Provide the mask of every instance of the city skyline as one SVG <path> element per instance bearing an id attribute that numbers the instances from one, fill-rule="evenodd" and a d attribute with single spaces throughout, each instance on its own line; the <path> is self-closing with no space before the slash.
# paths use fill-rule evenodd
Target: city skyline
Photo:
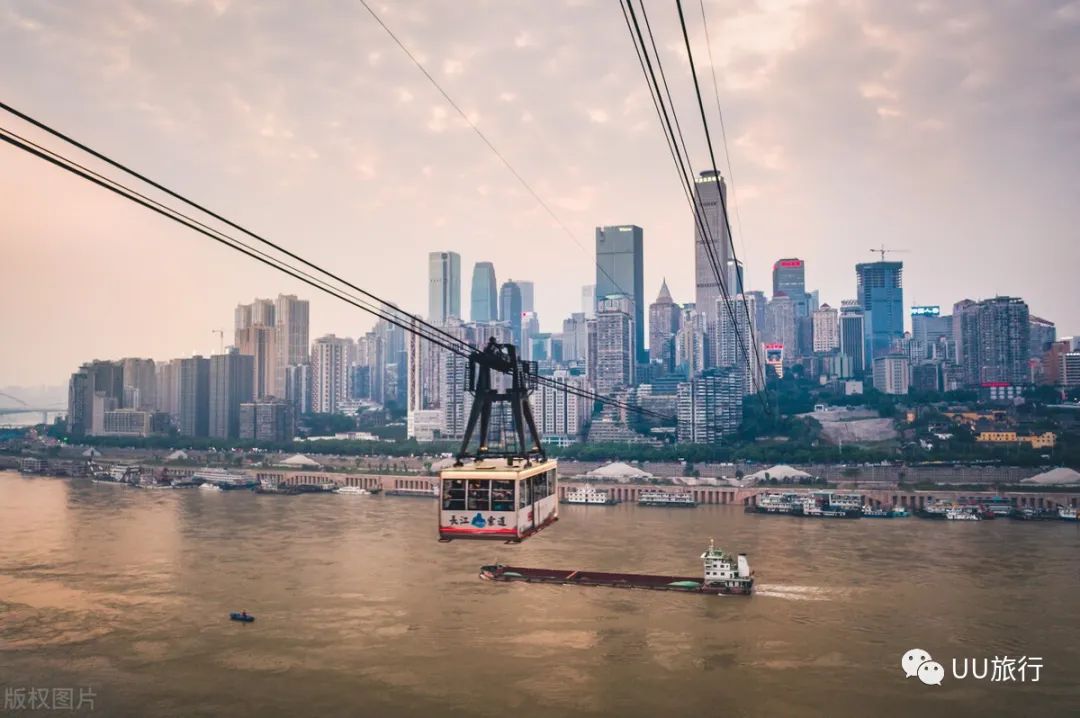
<path id="1" fill-rule="evenodd" d="M 589 249 L 594 228 L 621 219 L 645 228 L 645 296 L 652 297 L 665 276 L 677 302 L 692 301 L 694 231 L 626 39 L 608 29 L 622 19 L 605 7 L 569 5 L 562 11 L 459 8 L 464 25 L 429 8 L 387 9 L 387 17 L 570 227 L 573 240 L 551 223 L 364 16 L 344 22 L 222 6 L 163 7 L 92 15 L 74 6 L 39 4 L 10 8 L 0 19 L 0 38 L 16 61 L 0 69 L 8 101 L 186 191 L 317 261 L 333 263 L 343 276 L 420 314 L 426 306 L 423 277 L 402 279 L 402 269 L 421 268 L 429 251 L 460 250 L 463 267 L 492 260 L 500 278 L 526 276 L 537 284 L 536 311 L 548 332 L 580 306 L 580 288 L 596 275 Z M 851 265 L 872 259 L 876 244 L 905 249 L 905 307 L 1007 295 L 1024 297 L 1034 314 L 1057 322 L 1059 336 L 1080 334 L 1069 277 L 1080 255 L 1071 233 L 1077 219 L 1068 188 L 1075 185 L 1076 146 L 1064 76 L 1031 63 L 1049 55 L 1055 67 L 1074 67 L 1076 22 L 1049 5 L 993 9 L 972 5 L 917 9 L 870 2 L 857 9 L 812 4 L 767 7 L 731 13 L 709 6 L 716 27 L 743 28 L 746 41 L 716 58 L 722 102 L 731 137 L 735 245 L 753 289 L 767 289 L 768 269 L 777 257 L 797 256 L 807 261 L 808 281 L 832 307 L 855 295 Z M 4 150 L 0 187 L 5 198 L 3 247 L 10 272 L 0 293 L 10 311 L 5 341 L 25 349 L 0 356 L 0 384 L 57 385 L 87 357 L 211 355 L 219 346 L 212 330 L 229 326 L 227 310 L 239 297 L 302 292 L 312 303 L 311 335 L 364 333 L 374 320 L 210 245 L 11 150 Z M 273 59 L 263 52 L 201 48 L 209 29 L 250 22 L 256 40 L 288 57 L 311 58 L 271 87 L 253 80 Z M 330 90 L 305 92 L 351 62 L 350 82 L 386 99 L 367 109 L 348 103 Z M 177 46 L 151 43 L 142 28 L 170 25 Z M 695 170 L 703 171 L 704 143 L 690 133 Z M 14 72 L 17 66 L 41 67 L 51 83 Z M 1041 123 L 1039 136 L 1015 132 L 1021 119 Z M 1009 259 L 1019 244 L 1026 248 L 1022 274 Z M 49 212 L 55 193 L 64 196 L 65 213 Z M 1010 206 L 1004 220 L 981 207 Z M 689 102 L 688 87 L 677 85 L 677 104 Z M 842 73 L 809 71 L 821 67 L 858 67 Z M 325 213 L 313 225 L 303 212 L 317 208 Z M 658 31 L 670 31 L 671 17 L 657 16 Z M 87 286 L 75 302 L 64 287 Z M 39 351 L 44 336 L 65 337 Z"/>

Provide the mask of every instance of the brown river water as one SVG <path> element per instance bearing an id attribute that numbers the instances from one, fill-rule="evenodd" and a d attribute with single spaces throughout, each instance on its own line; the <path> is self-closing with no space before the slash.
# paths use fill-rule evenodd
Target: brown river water
<path id="1" fill-rule="evenodd" d="M 35 689 L 51 698 L 70 688 L 79 714 L 111 716 L 838 716 L 1080 716 L 1080 526 L 1063 522 L 880 520 L 821 520 L 749 515 L 730 505 L 688 509 L 562 506 L 559 524 L 520 545 L 436 540 L 435 503 L 426 499 L 341 495 L 263 496 L 246 492 L 158 491 L 0 473 L 0 716 L 71 712 L 17 702 Z M 478 566 L 496 561 L 519 566 L 696 575 L 709 538 L 728 551 L 748 553 L 757 581 L 754 597 L 692 595 L 609 588 L 490 583 L 478 580 Z M 1037 683 L 1032 669 L 1010 681 L 953 676 L 952 663 L 996 658 L 1042 663 Z M 927 651 L 945 670 L 941 686 L 905 677 L 900 657 L 912 647 Z M 227 620 L 232 610 L 246 610 L 258 618 L 250 626 Z"/>

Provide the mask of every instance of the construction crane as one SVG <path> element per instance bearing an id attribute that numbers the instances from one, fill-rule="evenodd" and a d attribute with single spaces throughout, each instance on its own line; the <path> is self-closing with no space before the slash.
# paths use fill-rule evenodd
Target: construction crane
<path id="1" fill-rule="evenodd" d="M 210 331 L 213 334 L 217 334 L 219 337 L 219 344 L 220 348 L 219 353 L 224 354 L 224 329 L 215 329 Z"/>
<path id="2" fill-rule="evenodd" d="M 900 249 L 894 249 L 886 248 L 882 245 L 879 249 L 871 248 L 870 251 L 874 253 L 880 253 L 880 261 L 885 262 L 885 253 L 906 253 L 910 250 Z"/>

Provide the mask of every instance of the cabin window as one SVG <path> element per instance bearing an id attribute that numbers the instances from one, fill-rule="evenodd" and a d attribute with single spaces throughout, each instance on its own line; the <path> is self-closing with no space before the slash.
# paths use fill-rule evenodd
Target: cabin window
<path id="1" fill-rule="evenodd" d="M 457 479 L 443 481 L 443 509 L 451 511 L 462 511 L 466 509 L 466 484 L 465 480 Z"/>
<path id="2" fill-rule="evenodd" d="M 467 483 L 467 502 L 468 510 L 482 511 L 486 512 L 491 510 L 490 501 L 491 483 L 491 479 L 470 479 Z"/>
<path id="3" fill-rule="evenodd" d="M 514 494 L 514 481 L 510 480 L 493 480 L 491 490 L 491 511 L 515 511 Z"/>
<path id="4" fill-rule="evenodd" d="M 518 506 L 520 510 L 528 506 L 532 503 L 531 479 L 526 479 L 518 482 L 519 497 L 518 498 Z"/>

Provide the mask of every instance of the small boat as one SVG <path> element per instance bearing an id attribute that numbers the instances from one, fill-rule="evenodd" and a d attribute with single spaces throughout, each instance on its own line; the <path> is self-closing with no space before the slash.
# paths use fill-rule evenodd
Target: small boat
<path id="1" fill-rule="evenodd" d="M 945 519 L 950 520 L 977 521 L 982 520 L 982 518 L 977 512 L 962 507 L 960 508 L 948 508 L 945 513 Z"/>
<path id="2" fill-rule="evenodd" d="M 336 494 L 353 495 L 369 495 L 371 492 L 364 488 L 356 486 L 343 486 L 335 490 Z"/>
<path id="3" fill-rule="evenodd" d="M 247 614 L 245 610 L 244 612 L 230 612 L 230 618 L 231 620 L 240 622 L 249 623 L 255 620 L 254 616 Z"/>
<path id="4" fill-rule="evenodd" d="M 210 491 L 214 491 L 219 492 L 224 490 L 218 485 L 213 483 L 204 483 L 199 486 L 200 489 Z"/>
<path id="5" fill-rule="evenodd" d="M 1078 521 L 1078 513 L 1076 507 L 1071 507 L 1059 506 L 1058 511 L 1058 516 L 1061 520 L 1070 521 Z"/>

